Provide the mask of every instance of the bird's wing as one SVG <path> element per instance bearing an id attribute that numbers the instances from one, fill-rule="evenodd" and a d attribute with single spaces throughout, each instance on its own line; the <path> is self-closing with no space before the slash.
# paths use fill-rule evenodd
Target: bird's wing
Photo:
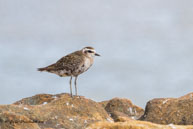
<path id="1" fill-rule="evenodd" d="M 81 55 L 79 51 L 78 51 L 76 52 L 75 52 L 63 57 L 54 64 L 54 70 L 64 70 L 64 69 L 68 71 L 70 71 L 68 70 L 72 71 L 82 64 L 83 64 L 83 59 L 84 59 Z"/>

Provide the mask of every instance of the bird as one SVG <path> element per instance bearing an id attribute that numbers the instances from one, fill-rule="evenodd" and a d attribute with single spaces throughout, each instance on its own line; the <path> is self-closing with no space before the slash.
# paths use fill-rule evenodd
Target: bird
<path id="1" fill-rule="evenodd" d="M 57 62 L 46 67 L 40 68 L 38 68 L 38 71 L 44 71 L 48 72 L 53 73 L 60 76 L 61 77 L 70 77 L 70 93 L 71 97 L 73 97 L 72 90 L 72 78 L 75 77 L 74 83 L 75 87 L 75 92 L 77 97 L 78 93 L 77 95 L 77 79 L 79 75 L 85 72 L 93 65 L 95 56 L 100 56 L 95 50 L 94 48 L 89 46 L 90 47 L 85 47 L 82 49 L 69 54 L 63 57 L 57 61 Z"/>

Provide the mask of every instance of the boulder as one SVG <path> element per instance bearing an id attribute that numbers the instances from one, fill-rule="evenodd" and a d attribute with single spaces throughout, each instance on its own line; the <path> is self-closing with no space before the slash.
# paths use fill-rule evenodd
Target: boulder
<path id="1" fill-rule="evenodd" d="M 124 121 L 128 119 L 137 119 L 141 117 L 144 113 L 144 110 L 141 108 L 133 104 L 132 103 L 130 100 L 126 99 L 119 98 L 115 98 L 111 100 L 110 99 L 107 103 L 106 101 L 103 103 L 101 104 L 105 105 L 105 109 L 116 122 L 121 121 L 123 122 Z"/>
<path id="2" fill-rule="evenodd" d="M 129 120 L 131 121 L 121 122 L 112 123 L 108 122 L 100 122 L 94 123 L 87 127 L 86 129 L 193 129 L 193 126 L 182 126 L 170 124 L 169 125 L 165 125 L 155 124 L 150 122 L 135 120 Z"/>
<path id="3" fill-rule="evenodd" d="M 69 94 L 50 95 L 46 94 L 42 94 L 27 98 L 26 98 L 16 102 L 16 103 L 8 105 L 1 105 L 0 108 L 0 129 L 12 129 L 10 128 L 17 129 L 46 129 L 44 128 L 51 129 L 59 129 L 63 128 L 72 129 L 79 129 L 84 128 L 88 125 L 95 122 L 102 121 L 112 121 L 112 120 L 101 105 L 89 99 L 87 99 L 81 96 L 71 98 Z"/>
<path id="4" fill-rule="evenodd" d="M 149 121 L 154 123 L 163 124 L 169 124 L 186 125 L 193 125 L 193 93 L 191 93 L 179 98 L 164 98 L 154 99 L 148 102 L 146 106 L 144 115 L 140 118 L 140 120 Z"/>

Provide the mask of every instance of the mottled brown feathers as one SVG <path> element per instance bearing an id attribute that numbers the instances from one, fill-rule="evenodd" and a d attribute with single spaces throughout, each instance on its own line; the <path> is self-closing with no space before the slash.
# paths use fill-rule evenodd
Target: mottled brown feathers
<path id="1" fill-rule="evenodd" d="M 54 67 L 55 64 L 51 64 L 53 65 L 50 65 L 46 67 L 42 68 L 38 68 L 38 71 L 48 71 L 49 72 L 54 69 L 55 65 Z"/>
<path id="2" fill-rule="evenodd" d="M 76 51 L 63 57 L 57 61 L 57 62 L 53 64 L 43 68 L 39 68 L 38 71 L 45 71 L 56 74 L 63 77 L 66 76 L 73 76 L 75 77 L 82 73 L 86 71 L 92 66 L 95 55 L 96 55 L 94 48 L 90 47 L 86 47 L 78 51 Z M 86 52 L 84 51 L 87 49 L 94 50 L 92 53 Z"/>
<path id="3" fill-rule="evenodd" d="M 55 63 L 54 71 L 55 70 L 62 70 L 64 69 L 68 71 L 69 70 L 73 71 L 77 65 L 78 67 L 82 62 L 83 64 L 84 58 L 85 57 L 81 56 L 82 51 L 81 53 L 81 51 L 77 51 L 75 52 L 63 57 Z"/>
<path id="4" fill-rule="evenodd" d="M 77 51 L 75 52 L 63 57 L 56 62 L 56 63 L 49 66 L 43 68 L 39 68 L 38 71 L 45 71 L 58 74 L 60 76 L 64 76 L 62 75 L 69 76 L 73 75 L 73 72 L 77 69 L 78 69 L 80 65 L 83 65 L 84 61 L 84 56 L 82 56 L 82 52 L 81 51 Z"/>

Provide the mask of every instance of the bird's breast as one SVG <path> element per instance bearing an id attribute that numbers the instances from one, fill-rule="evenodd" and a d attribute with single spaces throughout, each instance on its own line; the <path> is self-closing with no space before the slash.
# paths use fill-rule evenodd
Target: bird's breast
<path id="1" fill-rule="evenodd" d="M 84 65 L 85 69 L 88 69 L 93 63 L 93 61 L 91 59 L 87 58 L 85 58 Z"/>
<path id="2" fill-rule="evenodd" d="M 86 57 L 87 58 L 84 58 L 83 62 L 73 73 L 74 76 L 76 76 L 86 71 L 92 66 L 93 62 L 94 61 L 90 59 Z"/>

